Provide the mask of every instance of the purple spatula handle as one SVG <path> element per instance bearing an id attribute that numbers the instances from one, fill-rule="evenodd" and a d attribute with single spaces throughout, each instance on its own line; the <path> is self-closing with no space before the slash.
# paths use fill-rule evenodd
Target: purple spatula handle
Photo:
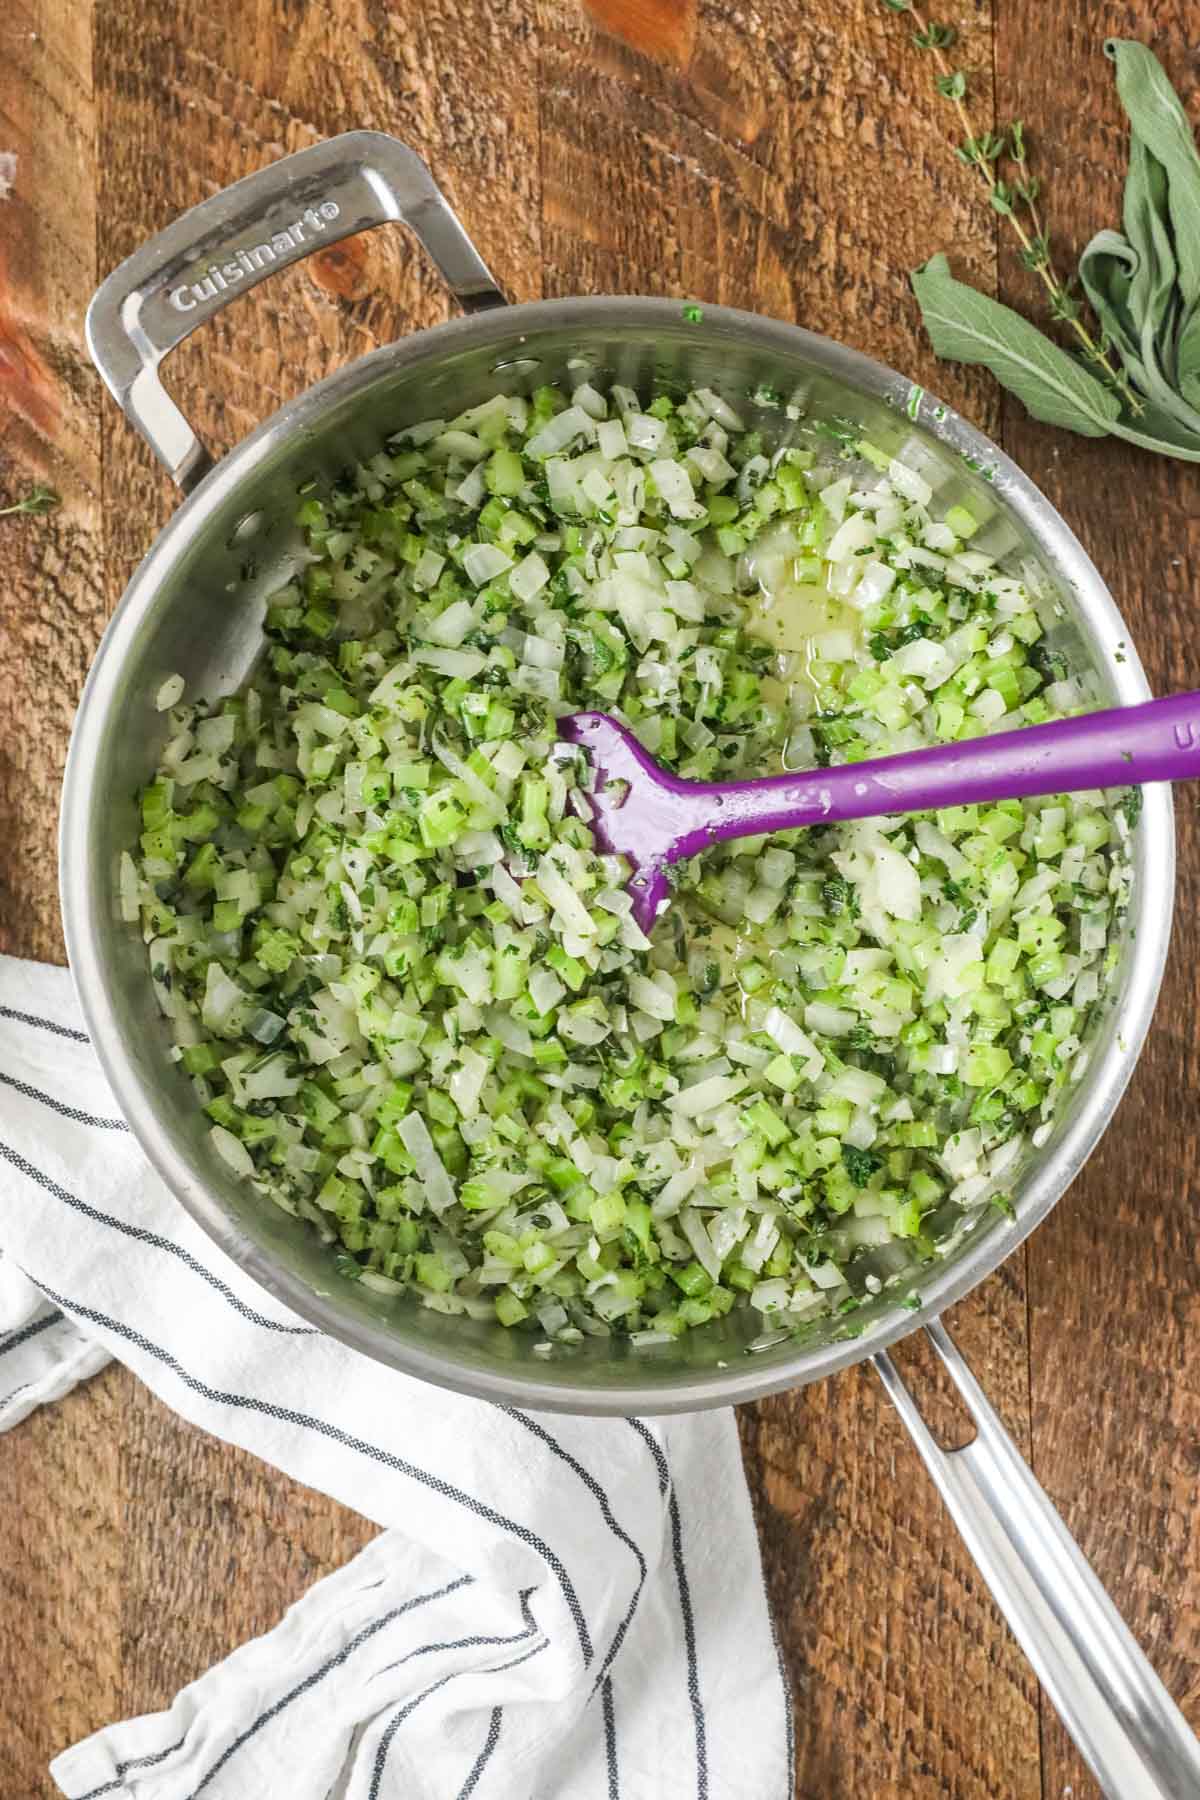
<path id="1" fill-rule="evenodd" d="M 876 760 L 749 781 L 717 784 L 679 783 L 689 794 L 688 815 L 666 860 L 694 855 L 715 839 L 776 831 L 796 826 L 986 802 L 1200 776 L 1200 693 L 1194 692 Z"/>
<path id="2" fill-rule="evenodd" d="M 1190 693 L 871 761 L 737 782 L 703 783 L 683 780 L 662 768 L 624 727 L 602 713 L 576 714 L 559 720 L 560 735 L 588 749 L 597 778 L 592 825 L 599 846 L 626 856 L 632 865 L 636 917 L 644 926 L 655 918 L 667 892 L 666 867 L 698 854 L 717 841 L 827 823 L 968 804 L 1200 776 L 1200 693 Z"/>

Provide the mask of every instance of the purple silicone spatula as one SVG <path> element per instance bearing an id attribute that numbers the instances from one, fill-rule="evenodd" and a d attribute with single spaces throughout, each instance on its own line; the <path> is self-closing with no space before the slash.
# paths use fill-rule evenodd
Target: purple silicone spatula
<path id="1" fill-rule="evenodd" d="M 708 783 L 683 780 L 662 768 L 627 729 L 603 712 L 572 714 L 558 720 L 559 736 L 586 749 L 594 776 L 587 795 L 594 814 L 590 823 L 600 849 L 629 859 L 635 921 L 647 931 L 667 902 L 669 866 L 721 840 L 866 817 L 915 812 L 963 804 L 1200 777 L 1200 693 L 1193 692 L 1004 733 L 838 767 L 792 772 L 755 780 Z"/>

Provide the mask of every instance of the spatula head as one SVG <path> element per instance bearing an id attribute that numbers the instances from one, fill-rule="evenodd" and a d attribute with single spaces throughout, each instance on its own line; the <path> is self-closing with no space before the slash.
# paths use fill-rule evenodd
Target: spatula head
<path id="1" fill-rule="evenodd" d="M 685 828 L 684 811 L 688 785 L 662 770 L 629 731 L 604 713 L 589 712 L 566 716 L 558 721 L 559 737 L 586 750 L 591 769 L 588 799 L 592 814 L 589 824 L 600 852 L 624 856 L 631 869 L 628 889 L 634 901 L 633 916 L 642 930 L 648 932 L 665 903 L 668 891 L 667 865 L 670 851 Z"/>

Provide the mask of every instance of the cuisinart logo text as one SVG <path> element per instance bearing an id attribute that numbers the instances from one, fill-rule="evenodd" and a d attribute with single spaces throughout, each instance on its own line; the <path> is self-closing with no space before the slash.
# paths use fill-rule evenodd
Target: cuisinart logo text
<path id="1" fill-rule="evenodd" d="M 294 253 L 309 246 L 309 233 L 318 237 L 340 214 L 340 207 L 334 201 L 324 201 L 308 209 L 289 225 L 271 234 L 270 239 L 235 251 L 231 260 L 209 265 L 201 279 L 179 285 L 169 292 L 169 303 L 178 311 L 187 312 L 218 296 L 220 292 L 245 281 L 248 276 L 255 276 L 274 263 L 290 260 Z"/>

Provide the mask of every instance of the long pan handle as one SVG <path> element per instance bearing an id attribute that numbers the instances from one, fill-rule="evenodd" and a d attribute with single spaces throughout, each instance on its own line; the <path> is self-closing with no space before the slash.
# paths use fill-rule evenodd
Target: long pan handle
<path id="1" fill-rule="evenodd" d="M 888 1353 L 877 1353 L 872 1360 L 888 1394 L 909 1431 L 979 1569 L 1071 1736 L 1109 1800 L 1200 1800 L 1200 1745 L 1022 1457 L 944 1327 L 936 1321 L 926 1329 L 976 1425 L 976 1436 L 967 1446 L 947 1451 L 938 1444 Z"/>

